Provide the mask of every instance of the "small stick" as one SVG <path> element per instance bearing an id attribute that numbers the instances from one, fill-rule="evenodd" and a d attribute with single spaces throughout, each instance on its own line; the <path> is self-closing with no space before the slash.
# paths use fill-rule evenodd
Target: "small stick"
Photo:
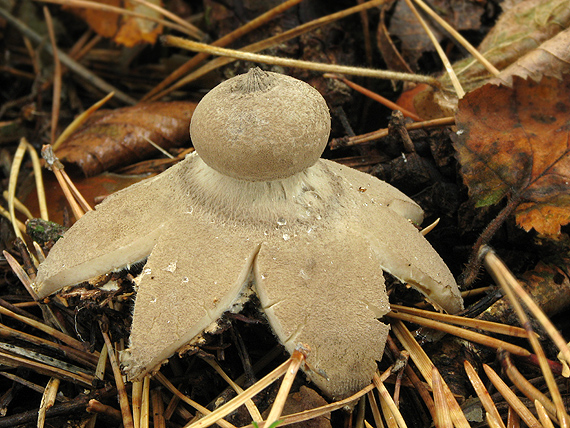
<path id="1" fill-rule="evenodd" d="M 51 149 L 55 152 L 63 142 L 81 126 L 94 113 L 98 110 L 109 100 L 114 96 L 114 92 L 111 92 L 88 108 L 73 120 L 71 124 L 67 127 L 53 144 Z"/>
<path id="2" fill-rule="evenodd" d="M 95 399 L 91 399 L 88 403 L 87 408 L 86 406 L 86 411 L 90 413 L 103 414 L 113 419 L 118 421 L 122 421 L 122 417 L 120 411 L 108 405 L 102 403 Z"/>
<path id="3" fill-rule="evenodd" d="M 304 346 L 299 346 L 293 353 L 290 358 L 291 362 L 284 377 L 281 385 L 270 412 L 265 422 L 268 427 L 278 420 L 282 412 L 290 390 L 297 373 L 299 369 L 305 360 L 309 351 Z"/>
<path id="4" fill-rule="evenodd" d="M 380 139 L 386 137 L 389 133 L 388 128 L 380 129 L 379 130 L 364 134 L 346 138 L 339 138 L 331 140 L 329 144 L 330 149 L 334 150 L 339 148 L 375 142 Z M 449 126 L 455 124 L 455 117 L 445 117 L 447 118 L 442 118 L 408 124 L 405 124 L 405 128 L 408 130 L 423 129 L 433 127 Z"/>
<path id="5" fill-rule="evenodd" d="M 41 403 L 38 412 L 37 428 L 43 428 L 45 424 L 46 411 L 54 405 L 60 383 L 59 379 L 53 377 L 50 378 L 42 396 Z"/>

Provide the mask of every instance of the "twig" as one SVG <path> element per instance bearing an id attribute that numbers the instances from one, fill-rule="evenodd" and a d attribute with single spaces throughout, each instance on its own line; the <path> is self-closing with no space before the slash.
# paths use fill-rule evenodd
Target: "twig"
<path id="1" fill-rule="evenodd" d="M 334 150 L 339 148 L 352 146 L 362 144 L 371 143 L 387 136 L 389 132 L 387 128 L 352 137 L 332 139 L 329 145 L 330 149 Z M 407 130 L 411 130 L 445 126 L 455 125 L 455 117 L 445 117 L 447 118 L 442 118 L 408 124 L 404 125 Z"/>
<path id="2" fill-rule="evenodd" d="M 392 311 L 411 314 L 412 315 L 422 316 L 426 318 L 477 329 L 487 331 L 493 333 L 523 338 L 527 338 L 527 332 L 522 328 L 505 324 L 453 315 L 452 315 L 420 309 L 393 304 L 391 306 Z"/>

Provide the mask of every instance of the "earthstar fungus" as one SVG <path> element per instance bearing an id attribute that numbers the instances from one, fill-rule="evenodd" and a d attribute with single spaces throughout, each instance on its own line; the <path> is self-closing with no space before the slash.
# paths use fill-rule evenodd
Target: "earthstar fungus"
<path id="1" fill-rule="evenodd" d="M 374 177 L 319 158 L 327 143 L 331 119 L 325 101 L 313 87 L 288 76 L 252 69 L 249 73 L 231 78 L 210 91 L 196 108 L 190 127 L 196 153 L 159 175 L 111 195 L 92 212 L 88 212 L 58 241 L 39 269 L 36 284 L 39 297 L 44 297 L 60 289 L 147 258 L 141 275 L 135 305 L 129 349 L 121 355 L 128 378 L 136 379 L 152 370 L 214 322 L 228 309 L 239 310 L 237 303 L 250 283 L 276 336 L 290 353 L 301 343 L 309 348 L 306 373 L 330 397 L 343 398 L 369 383 L 383 352 L 388 327 L 377 320 L 390 310 L 383 277 L 384 270 L 419 289 L 439 308 L 454 313 L 463 308 L 457 285 L 445 264 L 410 221 L 420 224 L 424 214 L 419 206 L 398 190 Z"/>

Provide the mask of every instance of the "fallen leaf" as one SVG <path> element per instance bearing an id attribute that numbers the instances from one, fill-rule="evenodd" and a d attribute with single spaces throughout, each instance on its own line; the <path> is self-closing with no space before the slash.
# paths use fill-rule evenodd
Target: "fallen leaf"
<path id="1" fill-rule="evenodd" d="M 558 38 L 554 39 L 559 33 L 570 26 L 570 3 L 566 0 L 523 0 L 508 9 L 503 2 L 504 10 L 497 22 L 479 46 L 477 50 L 500 71 L 502 80 L 510 83 L 512 75 L 531 76 L 536 79 L 543 75 L 559 77 L 564 67 L 568 68 L 568 43 Z M 457 98 L 447 72 L 439 78 L 444 90 L 435 91 L 430 87 L 415 96 L 414 101 L 415 109 L 422 118 L 430 119 L 452 115 L 457 109 Z M 452 65 L 464 90 L 469 92 L 487 83 L 494 76 L 480 63 L 470 56 Z M 520 67 L 508 67 L 519 59 L 523 61 Z M 521 59 L 528 54 L 529 58 Z M 550 39 L 554 40 L 547 44 Z"/>
<path id="2" fill-rule="evenodd" d="M 164 149 L 180 146 L 189 143 L 189 123 L 196 104 L 192 102 L 164 102 L 138 105 L 114 110 L 102 110 L 91 117 L 82 127 L 60 146 L 56 153 L 62 162 L 78 166 L 86 176 L 92 176 L 104 171 L 127 165 L 141 160 L 158 151 L 147 141 L 145 137 Z"/>
<path id="3" fill-rule="evenodd" d="M 67 7 L 71 12 L 85 20 L 90 27 L 101 36 L 113 39 L 116 43 L 131 47 L 140 43 L 155 43 L 157 38 L 162 32 L 163 26 L 154 21 L 148 20 L 143 18 L 127 15 L 121 15 L 117 13 L 96 9 Z M 96 0 L 97 3 L 118 7 L 154 18 L 160 18 L 160 14 L 156 11 L 144 5 L 128 0 Z M 149 3 L 159 6 L 162 6 L 161 0 L 148 0 Z"/>
<path id="4" fill-rule="evenodd" d="M 507 196 L 511 204 L 516 204 L 515 213 L 517 224 L 527 231 L 533 228 L 541 234 L 556 235 L 560 233 L 560 226 L 570 223 L 570 76 L 566 75 L 563 81 L 550 77 L 544 78 L 539 82 L 514 77 L 513 88 L 488 84 L 470 93 L 459 102 L 459 110 L 456 117 L 458 128 L 457 135 L 453 138 L 464 179 L 469 188 L 470 195 L 479 207 L 495 204 Z"/>
<path id="5" fill-rule="evenodd" d="M 540 80 L 544 76 L 551 76 L 561 79 L 562 75 L 570 71 L 570 28 L 568 28 L 542 44 L 537 48 L 522 57 L 501 72 L 497 78 L 492 79 L 488 82 L 498 84 L 505 82 L 510 85 L 515 75 L 525 79 L 529 77 L 536 81 Z"/>

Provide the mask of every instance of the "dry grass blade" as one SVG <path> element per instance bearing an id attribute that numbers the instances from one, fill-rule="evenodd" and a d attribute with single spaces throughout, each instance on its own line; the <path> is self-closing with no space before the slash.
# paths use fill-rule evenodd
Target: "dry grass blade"
<path id="1" fill-rule="evenodd" d="M 203 415 L 208 415 L 212 413 L 212 412 L 203 406 L 181 393 L 162 373 L 158 372 L 153 378 L 158 381 L 176 396 L 183 401 L 191 406 Z M 221 427 L 224 428 L 235 428 L 234 425 L 222 419 L 215 422 Z M 141 422 L 141 428 L 143 425 Z"/>
<path id="2" fill-rule="evenodd" d="M 389 393 L 378 374 L 375 374 L 373 378 L 373 382 L 379 392 L 381 400 L 385 402 L 396 421 L 399 428 L 408 428 L 400 412 Z"/>
<path id="3" fill-rule="evenodd" d="M 44 324 L 34 320 L 17 314 L 1 306 L 0 307 L 0 314 L 11 317 L 32 327 L 36 328 L 53 337 L 80 351 L 85 351 L 85 345 L 81 342 L 55 329 Z"/>
<path id="4" fill-rule="evenodd" d="M 403 323 L 399 320 L 395 320 L 391 324 L 394 333 L 400 342 L 409 353 L 411 357 L 430 387 L 432 387 L 432 370 L 434 365 Z M 451 418 L 456 428 L 471 428 L 455 398 L 443 380 L 443 387 Z"/>
<path id="5" fill-rule="evenodd" d="M 382 70 L 368 69 L 357 67 L 312 62 L 259 54 L 248 52 L 216 47 L 211 45 L 195 42 L 177 37 L 167 35 L 161 38 L 164 44 L 198 52 L 204 52 L 213 55 L 224 56 L 249 61 L 282 66 L 287 67 L 293 67 L 317 71 L 325 73 L 336 73 L 383 79 L 408 81 L 420 83 L 425 83 L 432 86 L 439 86 L 439 82 L 432 77 L 419 75 Z"/>
<path id="6" fill-rule="evenodd" d="M 219 423 L 220 420 L 239 407 L 244 404 L 247 400 L 256 395 L 284 374 L 286 373 L 292 361 L 291 357 L 263 378 L 239 395 L 198 421 L 185 426 L 185 428 L 205 428 L 215 423 Z"/>
<path id="7" fill-rule="evenodd" d="M 466 94 L 462 87 L 449 60 L 445 54 L 443 49 L 437 40 L 435 36 L 431 30 L 427 25 L 424 20 L 418 12 L 411 0 L 404 0 L 413 13 L 418 21 L 419 22 L 430 39 L 438 54 L 449 76 L 459 100 Z"/>
<path id="8" fill-rule="evenodd" d="M 525 338 L 527 337 L 527 332 L 522 328 L 505 324 L 469 318 L 466 317 L 430 311 L 399 305 L 391 304 L 392 311 L 406 313 L 444 322 L 482 330 L 492 333 L 516 337 Z"/>
<path id="9" fill-rule="evenodd" d="M 144 378 L 143 383 L 142 402 L 141 400 L 140 428 L 149 428 L 150 422 L 150 377 L 151 376 L 147 375 Z"/>
<path id="10" fill-rule="evenodd" d="M 484 363 L 483 367 L 489 379 L 513 409 L 521 418 L 529 428 L 541 428 L 542 426 L 540 423 L 524 405 L 520 400 L 502 380 L 499 376 L 492 368 L 485 364 Z"/>
<path id="11" fill-rule="evenodd" d="M 476 343 L 496 349 L 504 349 L 516 355 L 528 357 L 532 354 L 529 351 L 516 345 L 491 337 L 465 329 L 418 316 L 409 314 L 394 312 L 389 312 L 386 316 L 393 318 L 418 324 L 454 335 Z"/>
<path id="12" fill-rule="evenodd" d="M 153 428 L 166 428 L 166 422 L 163 416 L 164 406 L 161 395 L 160 390 L 155 388 L 151 392 L 151 400 L 153 412 Z"/>
<path id="13" fill-rule="evenodd" d="M 443 387 L 443 380 L 439 372 L 435 366 L 434 366 L 432 370 L 432 384 L 434 400 L 436 412 L 436 417 L 434 421 L 436 428 L 453 428 L 453 426 L 447 406 L 447 401 L 445 397 L 445 393 Z"/>
<path id="14" fill-rule="evenodd" d="M 527 337 L 534 351 L 538 358 L 538 362 L 555 405 L 557 418 L 563 428 L 570 426 L 570 418 L 566 412 L 563 401 L 545 354 L 525 312 L 518 300 L 519 297 L 531 311 L 548 332 L 551 337 L 553 333 L 559 335 L 562 347 L 560 350 L 568 348 L 565 342 L 543 312 L 538 307 L 532 300 L 520 285 L 514 276 L 494 252 L 487 247 L 482 248 L 484 256 L 484 264 L 497 283 L 503 288 L 521 323 L 527 331 L 528 335 Z"/>
<path id="15" fill-rule="evenodd" d="M 216 361 L 208 358 L 202 359 L 211 366 L 232 388 L 238 394 L 242 393 L 244 390 L 231 379 L 223 370 Z M 252 420 L 258 422 L 264 420 L 260 413 L 255 404 L 251 399 L 250 399 L 245 402 L 245 406 L 246 406 L 252 418 Z"/>
<path id="16" fill-rule="evenodd" d="M 472 385 L 475 391 L 487 413 L 487 420 L 491 419 L 498 427 L 505 428 L 504 424 L 497 409 L 492 400 L 490 395 L 484 385 L 482 381 L 469 361 L 465 360 L 464 363 L 465 370 Z"/>
<path id="17" fill-rule="evenodd" d="M 367 392 L 367 396 L 369 403 L 374 419 L 375 424 L 377 428 L 383 428 L 383 424 L 380 411 L 378 407 L 378 404 L 375 396 L 373 391 Z"/>
<path id="18" fill-rule="evenodd" d="M 141 407 L 142 399 L 143 381 L 132 381 L 132 393 L 131 391 L 132 398 L 132 402 L 133 420 L 134 428 L 140 428 L 141 424 Z"/>
<path id="19" fill-rule="evenodd" d="M 391 410 L 386 401 L 387 400 L 380 399 L 380 403 L 384 419 L 388 428 L 399 428 L 395 418 L 391 411 Z"/>
<path id="20" fill-rule="evenodd" d="M 556 417 L 556 408 L 550 399 L 531 384 L 517 369 L 506 352 L 501 352 L 499 356 L 504 372 L 514 385 L 527 397 L 533 401 L 539 401 L 545 408 L 552 417 Z"/>
<path id="21" fill-rule="evenodd" d="M 500 72 L 486 58 L 457 31 L 443 19 L 432 10 L 426 3 L 421 0 L 415 0 L 416 3 L 431 17 L 448 32 L 476 59 L 492 74 L 496 77 Z"/>
<path id="22" fill-rule="evenodd" d="M 16 210 L 24 215 L 28 219 L 34 218 L 34 217 L 25 205 L 16 197 L 15 196 L 13 200 L 14 202 L 14 206 Z M 7 190 L 5 190 L 1 193 L 6 201 L 9 201 L 9 194 Z M 8 219 L 10 218 L 8 215 Z"/>
<path id="23" fill-rule="evenodd" d="M 374 389 L 374 385 L 370 384 L 355 394 L 345 399 L 327 405 L 297 413 L 283 416 L 279 423 L 279 427 L 280 427 L 313 419 L 330 413 L 352 403 L 360 398 Z M 265 422 L 258 423 L 256 428 L 265 428 Z M 250 424 L 241 428 L 254 428 L 254 425 Z"/>
<path id="24" fill-rule="evenodd" d="M 32 286 L 32 281 L 25 270 L 23 268 L 16 260 L 11 254 L 4 250 L 3 254 L 6 260 L 10 266 L 12 270 L 17 277 L 24 286 L 32 298 L 37 299 L 37 296 Z"/>
<path id="25" fill-rule="evenodd" d="M 516 413 L 512 407 L 508 407 L 507 424 L 507 428 L 520 428 L 520 418 L 518 414 Z"/>
<path id="26" fill-rule="evenodd" d="M 306 358 L 308 351 L 302 347 L 298 347 L 293 353 L 290 358 L 291 362 L 284 377 L 281 385 L 270 412 L 265 422 L 267 426 L 270 426 L 279 419 L 284 407 L 290 390 L 297 373 Z"/>
<path id="27" fill-rule="evenodd" d="M 91 106 L 86 110 L 76 117 L 72 122 L 60 135 L 57 140 L 53 143 L 52 148 L 53 151 L 56 151 L 58 147 L 86 121 L 90 117 L 98 110 L 109 100 L 114 96 L 114 92 L 111 92 L 103 98 Z"/>
<path id="28" fill-rule="evenodd" d="M 150 2 L 145 0 L 132 0 L 135 2 L 143 5 L 158 12 L 164 16 L 175 22 L 181 26 L 187 29 L 187 34 L 188 34 L 198 40 L 202 39 L 207 35 L 197 27 L 181 18 L 164 8 L 159 5 Z"/>

